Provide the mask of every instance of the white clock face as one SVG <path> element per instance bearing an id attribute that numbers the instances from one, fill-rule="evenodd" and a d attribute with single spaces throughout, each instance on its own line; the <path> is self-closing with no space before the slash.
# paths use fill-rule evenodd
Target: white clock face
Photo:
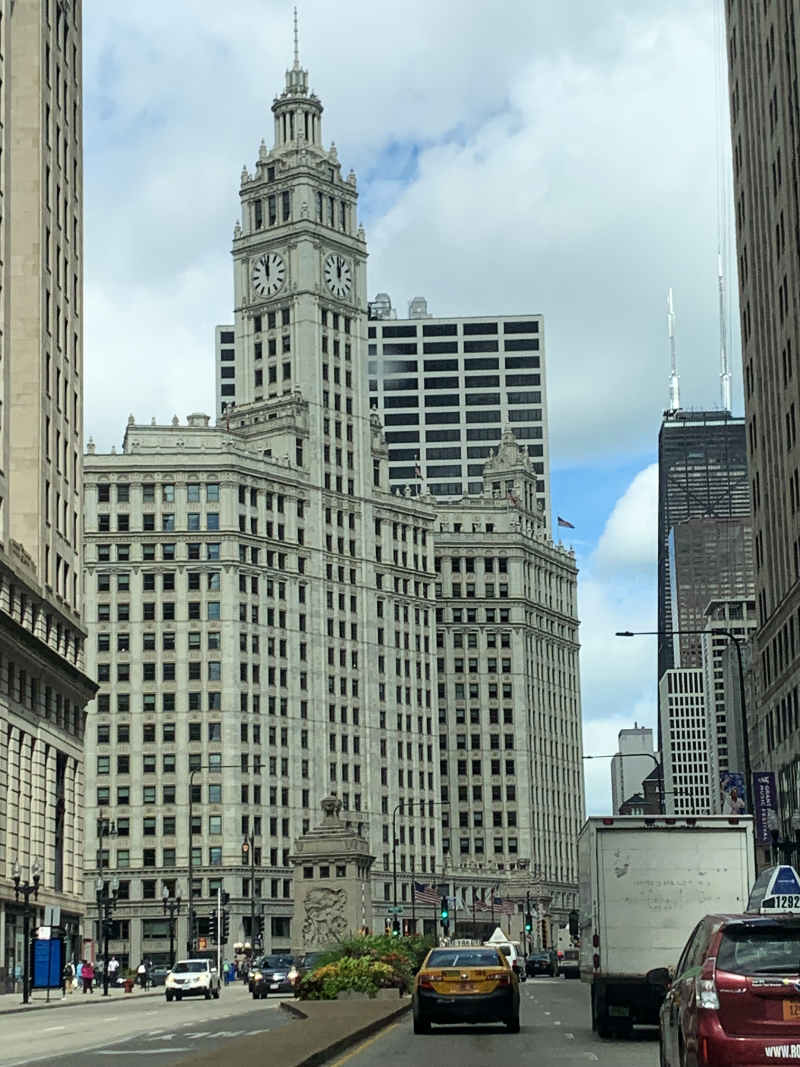
<path id="1" fill-rule="evenodd" d="M 286 266 L 281 256 L 273 252 L 262 255 L 254 264 L 252 278 L 254 290 L 261 296 L 271 296 L 277 293 L 283 285 L 286 277 Z"/>
<path id="2" fill-rule="evenodd" d="M 327 285 L 333 295 L 340 298 L 348 296 L 352 288 L 352 269 L 347 259 L 338 254 L 332 254 L 327 257 L 324 266 L 324 276 Z"/>

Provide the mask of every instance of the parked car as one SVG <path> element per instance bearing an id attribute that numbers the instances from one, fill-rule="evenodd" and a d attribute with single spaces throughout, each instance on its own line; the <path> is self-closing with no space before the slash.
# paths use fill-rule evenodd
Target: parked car
<path id="1" fill-rule="evenodd" d="M 763 1063 L 773 1059 L 781 1062 L 800 1058 L 800 914 L 742 914 L 738 915 L 707 915 L 694 929 L 680 957 L 673 978 L 666 968 L 657 968 L 647 975 L 653 985 L 668 988 L 660 1013 L 661 1067 L 682 1067 L 689 1062 L 697 1067 Z"/>
<path id="2" fill-rule="evenodd" d="M 527 957 L 525 965 L 526 973 L 527 977 L 535 977 L 540 975 L 555 976 L 556 964 L 552 953 L 548 951 L 530 953 Z"/>
<path id="3" fill-rule="evenodd" d="M 270 993 L 283 994 L 292 993 L 299 976 L 295 958 L 288 955 L 263 956 L 256 966 L 251 969 L 248 979 L 248 987 L 254 999 L 259 999 L 268 997 Z"/>
<path id="4" fill-rule="evenodd" d="M 413 1029 L 415 1034 L 429 1034 L 433 1023 L 475 1023 L 502 1022 L 510 1033 L 519 1033 L 519 988 L 518 979 L 507 958 L 495 946 L 434 949 L 428 954 L 415 978 L 412 997 Z"/>
<path id="5" fill-rule="evenodd" d="M 149 984 L 152 986 L 165 986 L 166 978 L 170 971 L 170 967 L 166 965 L 156 965 L 150 969 L 149 976 Z"/>
<path id="6" fill-rule="evenodd" d="M 196 996 L 203 995 L 207 999 L 218 999 L 220 994 L 220 979 L 216 968 L 209 959 L 190 959 L 176 962 L 167 975 L 165 981 L 165 993 L 167 1001 L 180 1000 L 185 996 Z"/>

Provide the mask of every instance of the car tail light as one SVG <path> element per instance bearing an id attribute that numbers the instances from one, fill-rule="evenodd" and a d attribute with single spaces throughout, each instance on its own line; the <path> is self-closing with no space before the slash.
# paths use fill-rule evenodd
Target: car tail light
<path id="1" fill-rule="evenodd" d="M 509 985 L 511 980 L 510 975 L 506 971 L 486 975 L 486 981 L 495 981 L 502 985 Z"/>
<path id="2" fill-rule="evenodd" d="M 442 980 L 441 975 L 435 974 L 424 974 L 420 976 L 420 985 L 422 988 L 431 989 L 434 982 L 439 982 Z"/>
<path id="3" fill-rule="evenodd" d="M 700 974 L 695 980 L 695 989 L 698 1007 L 702 1009 L 719 1010 L 720 1005 L 716 982 L 716 957 L 707 959 Z"/>

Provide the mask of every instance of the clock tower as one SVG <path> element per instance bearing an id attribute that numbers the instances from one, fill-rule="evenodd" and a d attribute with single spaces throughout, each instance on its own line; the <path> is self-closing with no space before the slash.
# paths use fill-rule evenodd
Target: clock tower
<path id="1" fill-rule="evenodd" d="M 274 423 L 275 459 L 287 454 L 307 471 L 311 484 L 352 495 L 364 492 L 358 456 L 371 448 L 360 356 L 366 309 L 366 248 L 364 230 L 358 225 L 356 178 L 352 171 L 344 178 L 334 143 L 328 150 L 322 144 L 322 102 L 308 87 L 308 73 L 299 64 L 296 33 L 294 66 L 286 72 L 286 88 L 273 100 L 274 144 L 269 151 L 263 141 L 253 175 L 245 167 L 241 181 L 241 222 L 237 224 L 233 243 L 235 315 L 236 408 L 228 417 L 237 422 L 245 416 L 241 405 L 261 402 L 268 411 L 262 421 Z M 290 448 L 287 431 L 300 403 L 302 410 L 297 443 Z"/>

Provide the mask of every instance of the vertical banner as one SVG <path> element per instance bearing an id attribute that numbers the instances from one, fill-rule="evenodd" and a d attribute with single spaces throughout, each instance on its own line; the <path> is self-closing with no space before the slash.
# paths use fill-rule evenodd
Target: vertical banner
<path id="1" fill-rule="evenodd" d="M 53 938 L 45 940 L 34 940 L 33 945 L 33 988 L 57 988 L 61 985 L 63 964 L 62 959 L 62 940 Z"/>
<path id="2" fill-rule="evenodd" d="M 768 818 L 770 812 L 777 814 L 777 794 L 775 776 L 774 772 L 764 771 L 766 772 L 754 772 L 752 776 L 755 826 L 755 840 L 761 844 L 769 844 L 773 841 L 769 829 Z"/>
<path id="3" fill-rule="evenodd" d="M 728 814 L 739 815 L 746 814 L 748 808 L 744 776 L 740 772 L 730 771 L 720 771 L 720 783 L 722 807 L 722 814 Z"/>

